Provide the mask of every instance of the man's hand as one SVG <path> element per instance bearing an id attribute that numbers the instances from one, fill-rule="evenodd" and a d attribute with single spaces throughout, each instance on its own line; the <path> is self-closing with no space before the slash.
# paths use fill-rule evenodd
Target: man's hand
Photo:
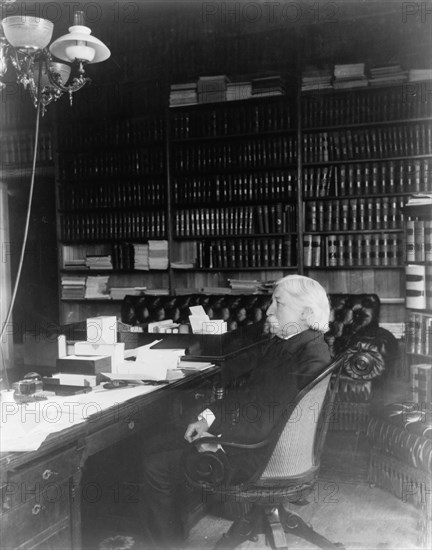
<path id="1" fill-rule="evenodd" d="M 203 436 L 203 434 L 207 432 L 209 428 L 208 424 L 205 419 L 201 419 L 188 425 L 184 437 L 189 443 Z"/>
<path id="2" fill-rule="evenodd" d="M 203 443 L 196 446 L 199 453 L 206 452 L 211 452 L 216 453 L 220 447 L 217 443 Z M 207 432 L 204 432 L 201 437 L 214 437 L 214 435 Z"/>

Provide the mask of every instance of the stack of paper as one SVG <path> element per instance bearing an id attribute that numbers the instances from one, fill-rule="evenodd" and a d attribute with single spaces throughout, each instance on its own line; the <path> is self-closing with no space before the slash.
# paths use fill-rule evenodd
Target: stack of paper
<path id="1" fill-rule="evenodd" d="M 125 355 L 128 359 L 116 365 L 114 373 L 117 377 L 125 379 L 150 380 L 167 380 L 167 371 L 171 369 L 177 369 L 180 359 L 185 353 L 185 349 L 152 349 L 152 346 L 159 342 L 157 340 L 147 345 L 126 351 Z M 112 374 L 104 372 L 108 377 L 112 378 Z"/>
<path id="2" fill-rule="evenodd" d="M 110 254 L 106 255 L 102 255 L 86 256 L 86 265 L 89 269 L 102 270 L 113 270 L 112 258 Z"/>
<path id="3" fill-rule="evenodd" d="M 110 297 L 108 288 L 109 276 L 88 276 L 87 279 L 85 297 L 85 299 L 109 299 Z"/>
<path id="4" fill-rule="evenodd" d="M 332 77 L 331 71 L 328 69 L 319 70 L 314 68 L 307 68 L 302 75 L 302 85 L 301 87 L 302 91 L 315 90 L 331 89 L 332 87 L 331 81 Z"/>
<path id="5" fill-rule="evenodd" d="M 243 82 L 235 82 L 227 83 L 226 92 L 226 101 L 243 100 L 248 99 L 252 97 L 252 83 L 247 81 Z"/>
<path id="6" fill-rule="evenodd" d="M 197 82 L 188 82 L 190 83 L 172 84 L 171 87 L 169 102 L 171 107 L 194 104 L 198 103 L 197 102 Z"/>
<path id="7" fill-rule="evenodd" d="M 149 240 L 149 268 L 154 269 L 163 270 L 168 269 L 168 240 Z"/>
<path id="8" fill-rule="evenodd" d="M 255 97 L 281 95 L 285 94 L 285 86 L 283 81 L 280 75 L 271 76 L 256 78 L 252 80 L 252 96 Z"/>
<path id="9" fill-rule="evenodd" d="M 86 290 L 86 276 L 74 276 L 62 275 L 61 280 L 61 295 L 62 299 L 66 299 L 70 300 L 77 299 L 84 299 Z"/>
<path id="10" fill-rule="evenodd" d="M 377 85 L 390 84 L 394 84 L 406 81 L 407 79 L 407 75 L 406 71 L 403 71 L 400 65 L 388 65 L 386 66 L 381 66 L 370 69 L 371 77 L 369 81 L 372 86 Z"/>
<path id="11" fill-rule="evenodd" d="M 139 270 L 149 270 L 149 244 L 137 244 L 133 244 L 134 250 L 134 269 Z"/>
<path id="12" fill-rule="evenodd" d="M 260 292 L 261 288 L 261 282 L 257 280 L 247 280 L 231 279 L 227 279 L 234 293 L 248 294 Z"/>
<path id="13" fill-rule="evenodd" d="M 367 78 L 364 73 L 365 69 L 365 63 L 352 63 L 354 64 L 335 65 L 334 70 L 334 81 L 333 85 L 334 89 L 347 89 L 363 87 L 367 87 L 369 83 Z"/>

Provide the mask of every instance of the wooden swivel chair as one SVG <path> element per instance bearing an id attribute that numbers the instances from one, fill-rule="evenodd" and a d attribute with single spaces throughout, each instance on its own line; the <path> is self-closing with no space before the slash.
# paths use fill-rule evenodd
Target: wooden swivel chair
<path id="1" fill-rule="evenodd" d="M 207 494 L 218 495 L 224 503 L 229 500 L 243 503 L 245 512 L 242 517 L 235 521 L 229 530 L 216 544 L 216 548 L 234 548 L 245 540 L 257 540 L 257 533 L 264 532 L 275 548 L 287 548 L 285 533 L 290 533 L 306 540 L 323 549 L 344 548 L 339 544 L 334 544 L 316 532 L 295 513 L 287 509 L 284 504 L 307 504 L 306 498 L 312 491 L 318 475 L 321 454 L 327 430 L 328 424 L 331 420 L 333 400 L 336 392 L 339 373 L 343 361 L 339 358 L 300 392 L 281 423 L 274 428 L 274 434 L 267 440 L 251 445 L 210 437 L 201 438 L 193 443 L 216 442 L 227 448 L 231 446 L 247 449 L 254 449 L 267 446 L 269 459 L 261 471 L 245 483 L 231 485 L 224 483 L 224 460 L 223 453 L 198 453 L 194 450 L 184 456 L 184 469 L 189 484 Z"/>

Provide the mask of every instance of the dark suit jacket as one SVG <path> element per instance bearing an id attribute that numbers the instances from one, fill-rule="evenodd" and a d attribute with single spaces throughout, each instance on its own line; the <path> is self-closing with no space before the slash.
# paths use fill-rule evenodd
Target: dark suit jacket
<path id="1" fill-rule="evenodd" d="M 210 408 L 215 415 L 215 419 L 210 428 L 211 433 L 217 435 L 222 434 L 222 439 L 245 443 L 255 443 L 267 438 L 281 415 L 287 414 L 287 408 L 294 400 L 299 391 L 325 369 L 331 362 L 330 352 L 322 334 L 310 329 L 285 340 L 275 336 L 252 356 L 248 358 L 251 370 L 250 375 L 243 387 L 236 391 L 231 392 L 223 399 L 211 404 Z M 237 453 L 227 448 L 229 454 Z"/>

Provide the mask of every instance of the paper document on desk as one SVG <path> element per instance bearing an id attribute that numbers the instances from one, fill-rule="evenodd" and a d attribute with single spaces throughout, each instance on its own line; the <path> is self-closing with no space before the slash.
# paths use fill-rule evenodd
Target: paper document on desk
<path id="1" fill-rule="evenodd" d="M 138 352 L 135 361 L 124 361 L 118 364 L 116 368 L 116 375 L 127 375 L 136 377 L 137 380 L 166 380 L 168 371 L 177 368 L 180 357 L 185 355 L 185 349 L 146 349 L 138 348 Z"/>

